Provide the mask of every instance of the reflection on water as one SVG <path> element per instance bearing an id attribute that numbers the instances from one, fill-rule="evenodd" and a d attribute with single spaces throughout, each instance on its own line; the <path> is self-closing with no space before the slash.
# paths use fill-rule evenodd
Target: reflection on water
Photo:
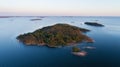
<path id="1" fill-rule="evenodd" d="M 120 36 L 120 17 L 67 17 L 63 16 L 65 17 L 43 17 L 45 18 L 39 17 L 43 20 L 37 21 L 30 21 L 30 19 L 39 18 L 37 17 L 16 17 L 4 18 L 0 18 L 0 67 L 81 67 L 120 67 L 120 63 L 119 65 L 120 59 Z M 66 23 L 80 27 L 86 28 L 91 30 L 91 32 L 85 33 L 89 36 L 95 40 L 95 43 L 84 43 L 78 44 L 78 47 L 87 52 L 87 54 L 85 57 L 75 56 L 71 54 L 71 50 L 72 46 L 65 47 L 61 48 L 50 48 L 43 46 L 27 46 L 21 43 L 20 43 L 16 40 L 16 36 L 23 33 L 32 32 L 37 29 L 47 26 L 52 25 L 57 23 Z M 98 22 L 105 25 L 105 27 L 100 28 L 98 27 L 88 26 L 83 23 L 84 22 L 88 21 L 92 21 L 94 20 L 99 20 Z M 94 50 L 91 48 L 95 48 Z"/>

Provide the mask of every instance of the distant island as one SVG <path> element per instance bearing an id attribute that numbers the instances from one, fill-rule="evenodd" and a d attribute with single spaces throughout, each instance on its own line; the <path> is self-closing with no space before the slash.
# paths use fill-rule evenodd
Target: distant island
<path id="1" fill-rule="evenodd" d="M 31 33 L 29 33 L 23 34 L 18 36 L 17 39 L 21 42 L 27 45 L 45 45 L 51 47 L 67 46 L 70 45 L 77 43 L 80 43 L 84 41 L 87 42 L 94 42 L 93 39 L 92 39 L 84 34 L 86 32 L 90 31 L 90 30 L 82 28 L 81 28 L 67 24 L 56 24 L 54 25 L 45 27 L 41 29 L 39 29 Z"/>
<path id="2" fill-rule="evenodd" d="M 105 25 L 95 22 L 85 22 L 86 25 L 96 26 L 103 27 Z"/>
<path id="3" fill-rule="evenodd" d="M 38 21 L 43 19 L 31 19 L 31 21 Z"/>
<path id="4" fill-rule="evenodd" d="M 11 16 L 0 16 L 0 18 L 9 18 L 13 16 Z"/>

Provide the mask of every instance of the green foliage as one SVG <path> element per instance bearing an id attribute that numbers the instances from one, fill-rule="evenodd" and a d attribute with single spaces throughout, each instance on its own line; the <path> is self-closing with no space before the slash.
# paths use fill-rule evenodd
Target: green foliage
<path id="1" fill-rule="evenodd" d="M 80 48 L 74 46 L 73 48 L 72 46 L 72 52 L 80 52 Z"/>

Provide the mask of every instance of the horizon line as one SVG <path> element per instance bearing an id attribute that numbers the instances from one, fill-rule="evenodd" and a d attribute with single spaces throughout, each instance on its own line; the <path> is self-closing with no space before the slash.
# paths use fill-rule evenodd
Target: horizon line
<path id="1" fill-rule="evenodd" d="M 63 16 L 61 15 L 23 15 L 24 18 L 25 16 L 28 17 L 26 16 L 30 17 L 34 16 L 32 17 L 37 16 L 35 17 L 39 16 L 38 17 L 42 16 L 46 17 L 44 16 Z M 88 16 L 90 15 L 86 16 L 88 15 L 84 16 L 81 15 L 81 17 L 120 17 L 120 16 L 106 16 L 108 15 L 104 16 L 98 16 L 100 15 L 96 16 Z M 22 15 L 0 15 L 0 17 L 22 17 Z M 79 16 L 77 15 L 63 15 L 64 18 L 64 16 L 68 17 L 71 16 L 69 17 L 75 16 Z"/>

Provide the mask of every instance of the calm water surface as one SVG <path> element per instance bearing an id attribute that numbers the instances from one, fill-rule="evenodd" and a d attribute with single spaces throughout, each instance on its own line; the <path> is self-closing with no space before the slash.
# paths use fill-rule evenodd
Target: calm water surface
<path id="1" fill-rule="evenodd" d="M 39 18 L 41 17 L 18 17 L 4 18 L 0 18 L 0 67 L 120 67 L 120 17 L 67 17 L 63 16 L 61 17 L 46 17 L 39 21 L 30 21 L 30 19 Z M 85 34 L 87 35 L 95 40 L 95 43 L 91 44 L 83 43 L 77 45 L 81 48 L 87 46 L 92 46 L 97 48 L 93 50 L 90 50 L 86 49 L 85 51 L 89 53 L 84 57 L 81 57 L 73 55 L 72 56 L 71 49 L 72 46 L 71 46 L 60 48 L 50 48 L 43 46 L 25 46 L 24 44 L 20 43 L 16 40 L 16 37 L 21 34 L 29 32 L 32 32 L 37 29 L 47 26 L 52 25 L 58 23 L 66 23 L 80 27 L 89 29 L 92 31 Z M 105 27 L 97 27 L 84 25 L 83 22 L 90 21 L 96 21 L 96 20 L 100 23 L 105 25 Z"/>

